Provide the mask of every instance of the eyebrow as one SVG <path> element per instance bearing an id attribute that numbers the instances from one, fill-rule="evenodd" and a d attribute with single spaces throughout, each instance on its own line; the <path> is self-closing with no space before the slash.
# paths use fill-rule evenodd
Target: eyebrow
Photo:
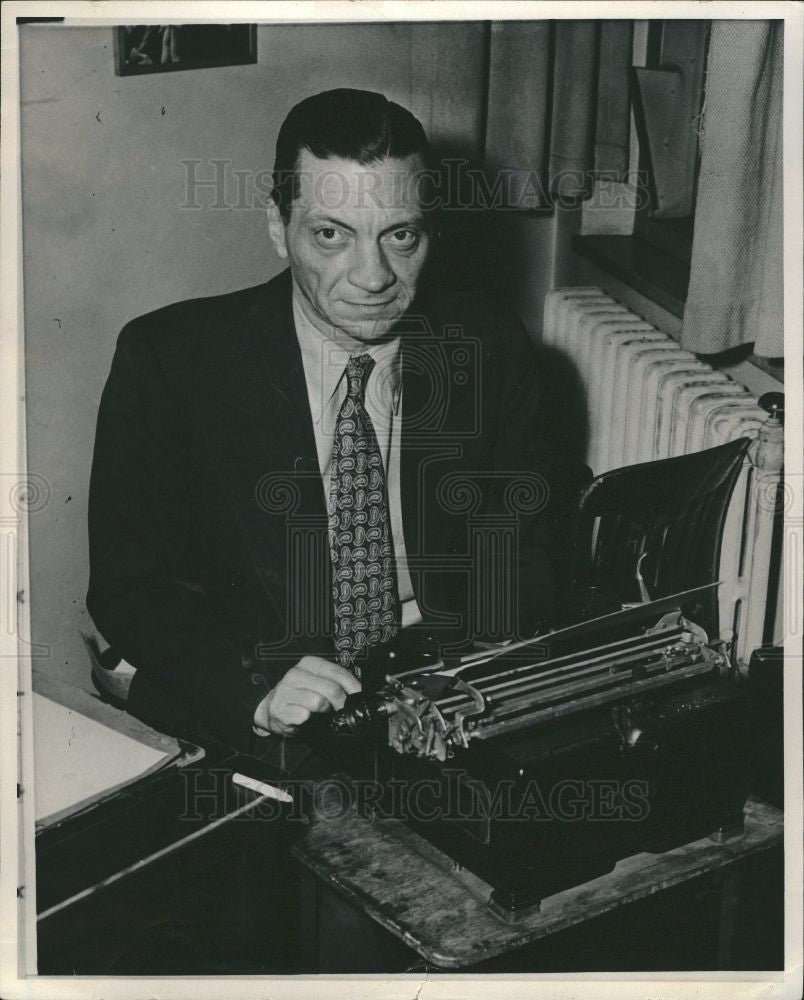
<path id="1" fill-rule="evenodd" d="M 309 216 L 307 222 L 312 225 L 325 225 L 330 224 L 344 229 L 352 233 L 357 232 L 354 228 L 344 221 L 330 216 Z M 389 226 L 382 230 L 380 235 L 385 235 L 386 233 L 400 229 L 416 227 L 420 228 L 424 227 L 424 216 L 417 216 L 404 219 Z"/>

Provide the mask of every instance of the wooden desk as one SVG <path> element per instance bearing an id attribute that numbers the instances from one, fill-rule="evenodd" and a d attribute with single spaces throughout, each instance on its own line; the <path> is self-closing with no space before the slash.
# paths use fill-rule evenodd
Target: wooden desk
<path id="1" fill-rule="evenodd" d="M 352 812 L 327 818 L 327 795 L 325 786 L 307 836 L 293 848 L 295 856 L 316 878 L 318 885 L 332 889 L 426 960 L 441 969 L 456 970 L 472 966 L 697 877 L 733 865 L 737 861 L 783 843 L 783 813 L 758 799 L 750 798 L 746 806 L 744 833 L 720 845 L 706 838 L 659 855 L 641 854 L 620 861 L 611 873 L 543 900 L 540 909 L 507 924 L 488 909 L 489 887 L 465 871 L 455 870 L 448 858 L 396 820 L 369 821 Z M 718 956 L 728 969 L 729 930 L 736 895 L 734 885 L 727 881 L 721 896 L 721 937 Z M 315 933 L 309 929 L 316 916 L 308 917 L 308 939 Z"/>

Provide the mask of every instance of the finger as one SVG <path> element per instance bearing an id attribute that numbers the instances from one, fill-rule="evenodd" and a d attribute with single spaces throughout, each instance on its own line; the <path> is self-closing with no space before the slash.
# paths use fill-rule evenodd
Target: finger
<path id="1" fill-rule="evenodd" d="M 326 697 L 317 690 L 304 687 L 297 687 L 287 693 L 287 703 L 307 708 L 311 713 L 323 713 L 333 710 L 336 706 Z M 341 705 L 346 698 L 342 692 L 340 698 Z M 335 701 L 340 700 L 336 696 Z"/>
<path id="2" fill-rule="evenodd" d="M 272 718 L 270 729 L 271 732 L 275 735 L 288 738 L 296 735 L 298 727 L 286 725 Z"/>
<path id="3" fill-rule="evenodd" d="M 358 693 L 361 689 L 360 683 L 352 673 L 339 665 L 315 656 L 306 656 L 300 660 L 298 666 L 315 675 L 326 678 L 339 685 L 347 694 Z"/>
<path id="4" fill-rule="evenodd" d="M 302 706 L 292 704 L 292 699 L 287 698 L 292 690 L 281 684 L 273 690 L 273 695 L 268 708 L 268 720 L 271 725 L 290 726 L 298 725 L 305 721 L 309 714 L 303 718 L 299 718 L 299 712 L 304 710 Z"/>
<path id="5" fill-rule="evenodd" d="M 334 682 L 325 677 L 320 676 L 304 670 L 294 682 L 293 689 L 306 689 L 320 696 L 326 701 L 322 708 L 313 709 L 317 711 L 326 711 L 331 708 L 336 710 L 342 708 L 346 697 L 346 693 L 340 684 Z M 289 700 L 293 702 L 292 696 Z"/>
<path id="6" fill-rule="evenodd" d="M 283 726 L 293 728 L 304 724 L 310 717 L 311 711 L 302 705 L 286 702 L 284 702 L 273 715 L 273 719 Z"/>

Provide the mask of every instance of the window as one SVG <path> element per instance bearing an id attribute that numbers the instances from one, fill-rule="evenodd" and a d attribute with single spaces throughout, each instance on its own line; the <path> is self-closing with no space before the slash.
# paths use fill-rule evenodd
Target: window
<path id="1" fill-rule="evenodd" d="M 690 264 L 697 179 L 700 163 L 700 136 L 710 22 L 701 20 L 651 21 L 648 25 L 645 65 L 632 69 L 632 100 L 639 144 L 639 170 L 647 181 L 649 198 L 641 200 L 635 215 L 633 234 L 645 242 Z"/>

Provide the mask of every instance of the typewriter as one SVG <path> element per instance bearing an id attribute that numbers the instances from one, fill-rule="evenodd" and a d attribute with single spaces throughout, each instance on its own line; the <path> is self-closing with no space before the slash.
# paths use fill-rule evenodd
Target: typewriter
<path id="1" fill-rule="evenodd" d="M 360 694 L 351 696 L 333 719 L 334 730 L 368 740 L 374 782 L 394 803 L 385 807 L 449 856 L 456 869 L 464 868 L 490 885 L 490 906 L 505 919 L 515 919 L 547 896 L 609 872 L 620 859 L 639 852 L 660 852 L 709 835 L 719 841 L 740 832 L 749 778 L 748 706 L 746 696 L 731 682 L 728 656 L 684 612 L 706 588 L 646 603 L 522 642 L 502 645 L 451 658 L 420 654 L 418 663 L 392 649 L 383 668 L 374 667 Z"/>

